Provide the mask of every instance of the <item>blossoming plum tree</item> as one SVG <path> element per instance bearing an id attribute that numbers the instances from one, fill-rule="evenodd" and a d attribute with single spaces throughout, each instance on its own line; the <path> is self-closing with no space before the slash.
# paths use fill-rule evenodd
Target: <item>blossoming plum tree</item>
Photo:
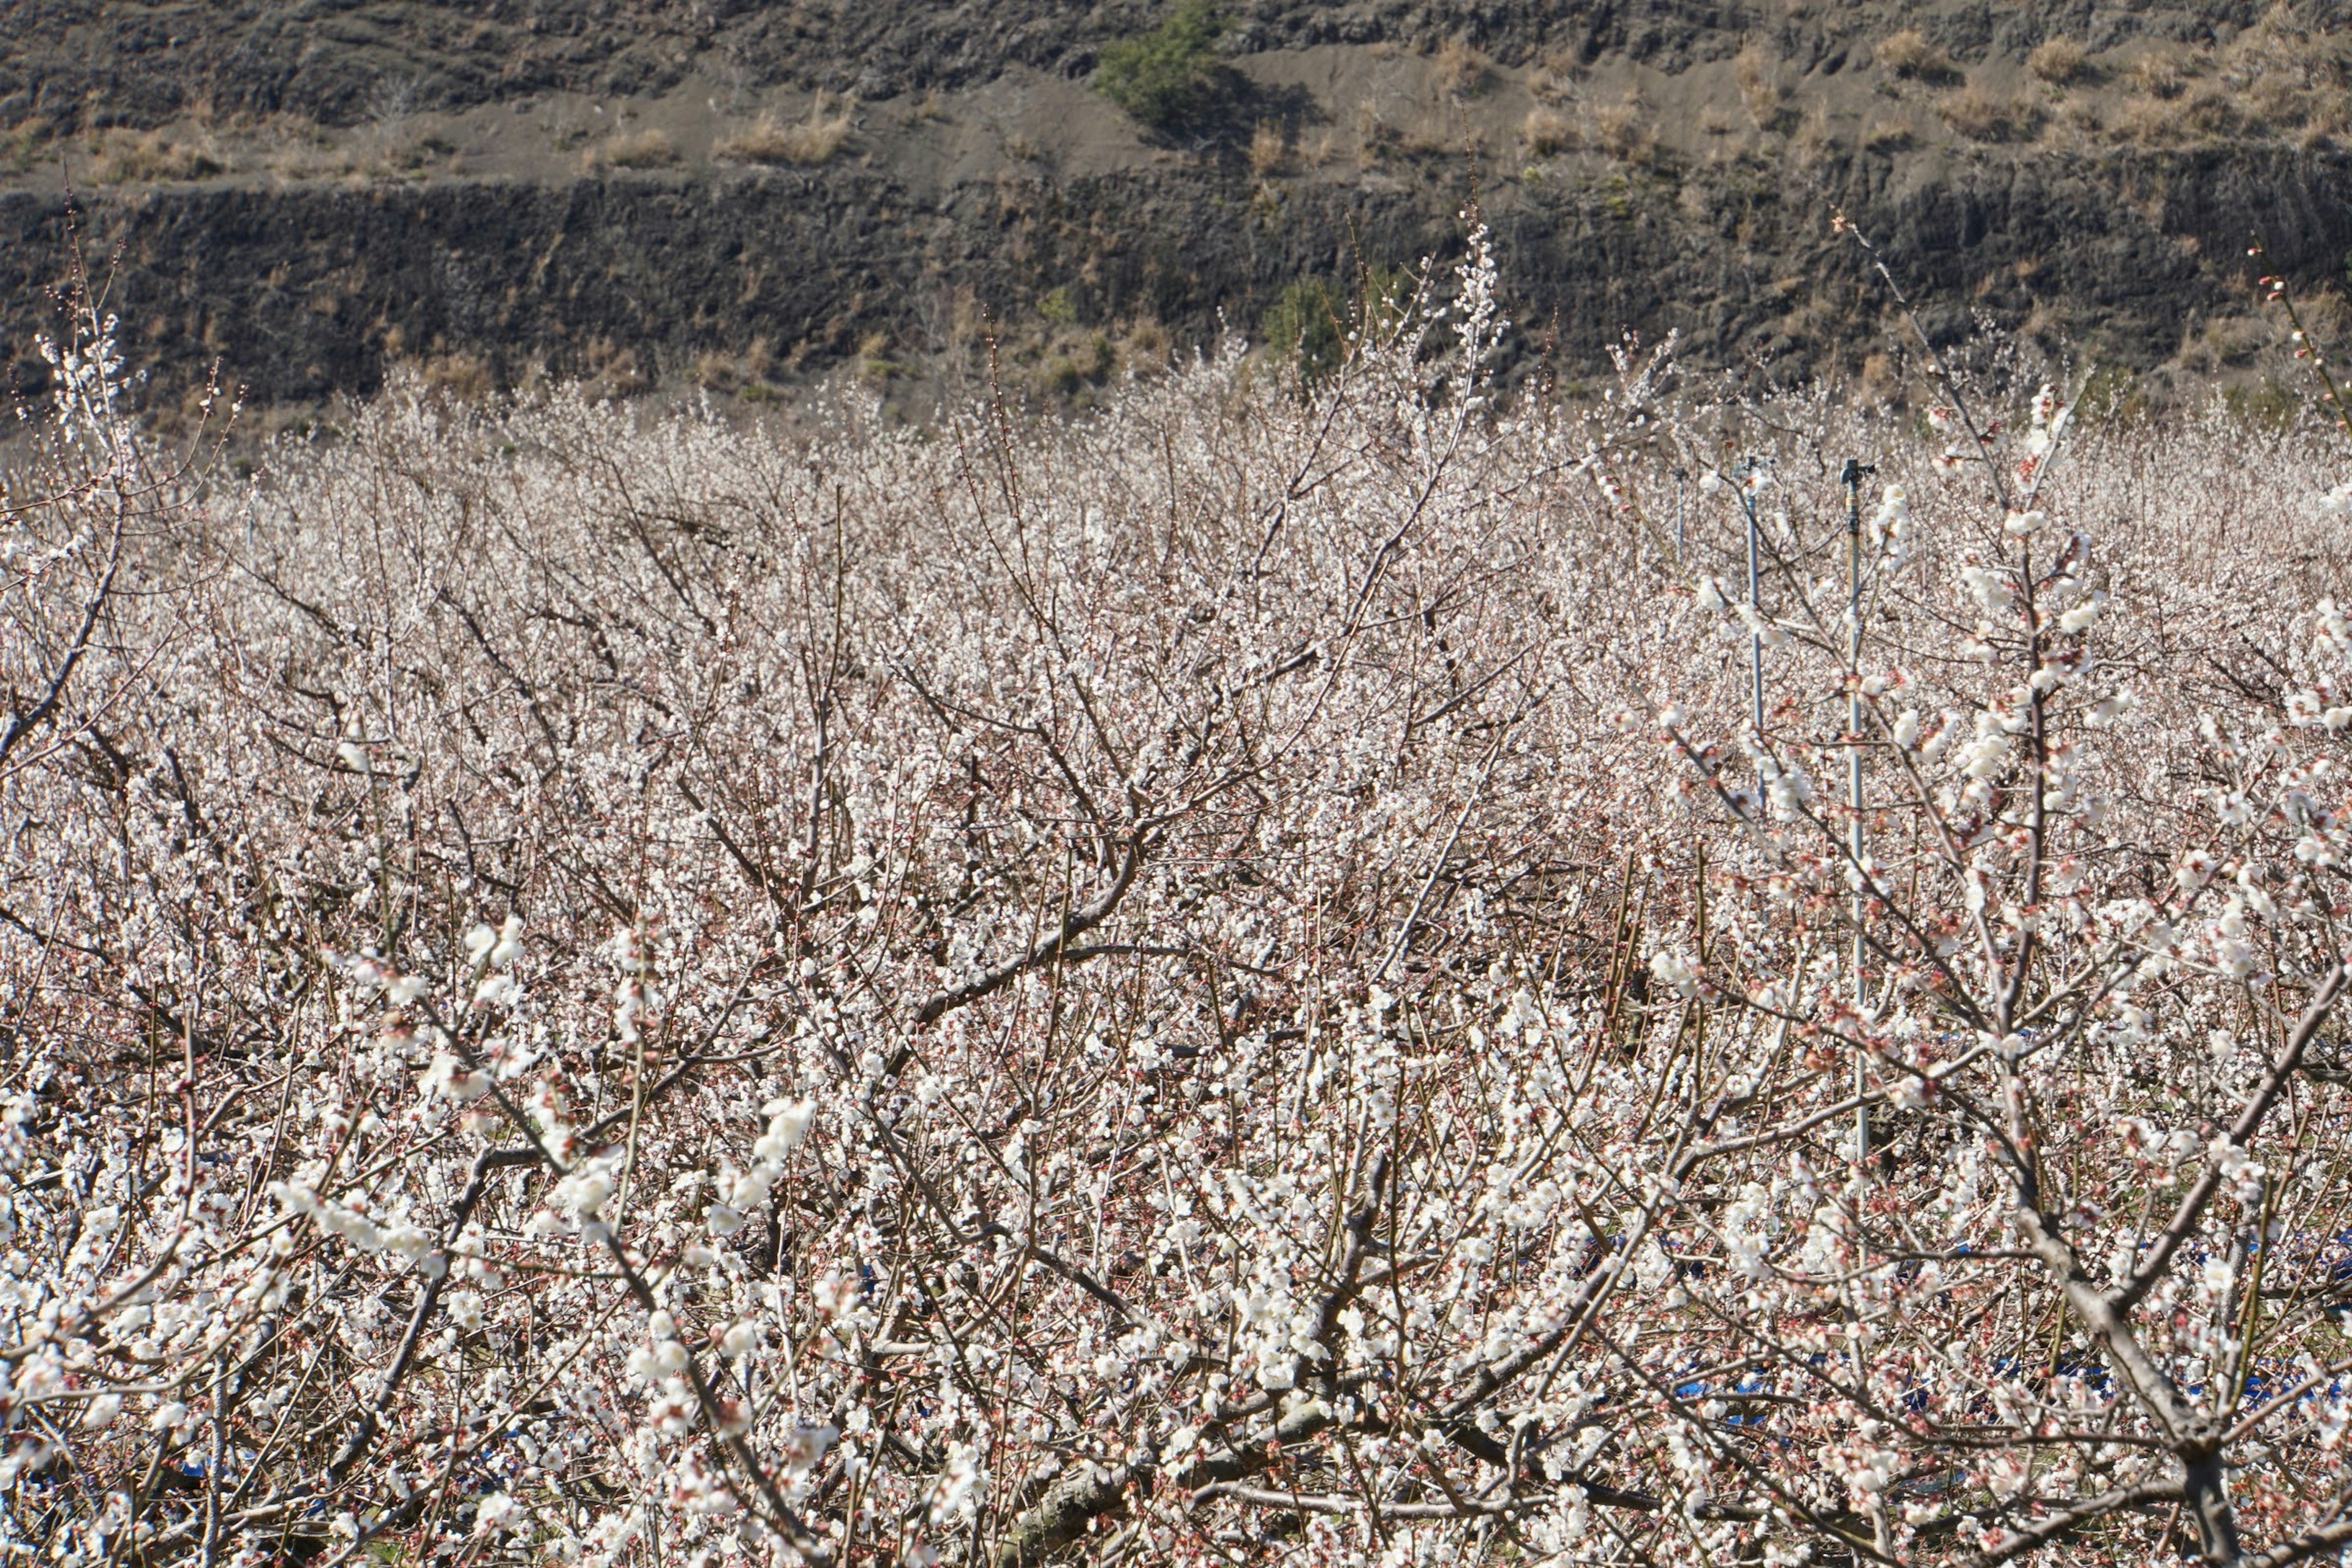
<path id="1" fill-rule="evenodd" d="M 2300 1562 L 2352 1542 L 2344 1468 L 2348 1187 L 2339 1052 L 2348 657 L 2324 446 L 2208 423 L 2075 439 L 2055 389 L 1992 432 L 1957 380 L 1933 439 L 1822 397 L 1759 409 L 1678 391 L 1670 359 L 1636 360 L 1591 411 L 1490 398 L 1501 323 L 1483 233 L 1465 268 L 1303 389 L 1231 353 L 1137 384 L 1085 424 L 1032 424 L 992 405 L 910 433 L 845 405 L 814 438 L 552 399 L 487 414 L 390 395 L 333 447 L 279 446 L 249 482 L 21 483 L 1 645 L 26 737 L 1 757 L 5 1345 L 0 1531 L 57 1562 L 1093 1563 Z M 1853 452 L 1890 483 L 1851 539 L 1832 458 Z M 142 437 L 69 405 L 57 439 L 135 455 Z"/>

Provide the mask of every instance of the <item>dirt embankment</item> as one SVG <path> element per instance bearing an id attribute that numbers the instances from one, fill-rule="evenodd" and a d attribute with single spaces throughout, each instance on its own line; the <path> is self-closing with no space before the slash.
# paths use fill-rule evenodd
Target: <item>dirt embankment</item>
<path id="1" fill-rule="evenodd" d="M 1829 220 L 1842 210 L 1877 238 L 1941 338 L 1986 318 L 2128 373 L 2249 367 L 2272 342 L 2248 287 L 2247 237 L 2310 289 L 2341 286 L 2352 244 L 2352 117 L 2345 38 L 2291 6 L 1895 5 L 1740 8 L 1684 4 L 1243 7 L 1218 46 L 1215 100 L 1184 121 L 1147 129 L 1085 86 L 1105 42 L 1150 26 L 1160 9 L 996 0 L 955 8 L 635 4 L 79 5 L 27 0 L 0 26 L 0 353 L 18 390 L 42 382 L 32 337 L 53 319 L 42 291 L 64 272 L 69 205 L 157 400 L 180 399 L 213 363 L 266 404 L 299 405 L 371 389 L 404 361 L 460 386 L 512 384 L 545 373 L 599 376 L 615 392 L 692 382 L 751 395 L 844 366 L 904 395 L 991 337 L 1032 384 L 1076 395 L 1119 366 L 1259 319 L 1286 291 L 1456 249 L 1470 196 L 1496 232 L 1529 368 L 1589 374 L 1622 331 L 1681 332 L 1696 358 L 1788 376 L 1869 370 L 1891 324 L 1885 296 Z"/>

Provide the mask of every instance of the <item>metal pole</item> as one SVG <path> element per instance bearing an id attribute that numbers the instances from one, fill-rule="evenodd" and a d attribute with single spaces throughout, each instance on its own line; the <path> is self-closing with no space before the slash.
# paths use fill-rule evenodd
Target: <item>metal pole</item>
<path id="1" fill-rule="evenodd" d="M 1853 929 L 1851 959 L 1853 1002 L 1858 1014 L 1866 1008 L 1867 994 L 1864 971 L 1866 898 L 1859 880 L 1864 851 L 1862 735 L 1864 724 L 1861 661 L 1864 631 L 1861 612 L 1861 533 L 1859 493 L 1862 479 L 1875 469 L 1850 457 L 1840 475 L 1847 491 L 1849 578 L 1849 671 L 1848 675 L 1849 852 L 1856 880 L 1851 905 Z M 1866 1166 L 1871 1144 L 1867 1105 L 1856 1105 L 1853 1147 L 1858 1178 Z M 1857 1048 L 1854 1065 L 1854 1091 L 1858 1100 L 1867 1089 L 1864 1054 Z"/>

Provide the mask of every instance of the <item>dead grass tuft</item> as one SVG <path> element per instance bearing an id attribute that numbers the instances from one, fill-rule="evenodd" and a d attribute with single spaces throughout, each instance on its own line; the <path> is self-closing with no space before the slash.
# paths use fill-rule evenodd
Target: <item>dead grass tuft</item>
<path id="1" fill-rule="evenodd" d="M 850 134 L 855 104 L 845 100 L 837 104 L 827 95 L 820 94 L 801 120 L 786 122 L 766 114 L 720 139 L 713 147 L 713 157 L 721 161 L 767 164 L 818 164 L 828 161 L 839 152 Z"/>
<path id="2" fill-rule="evenodd" d="M 175 140 L 161 130 L 136 132 L 122 128 L 101 132 L 92 151 L 89 177 L 100 184 L 194 181 L 224 172 L 226 163 L 207 148 Z"/>
<path id="3" fill-rule="evenodd" d="M 1543 104 L 1557 104 L 1565 100 L 1572 92 L 1577 72 L 1573 60 L 1560 61 L 1548 60 L 1530 70 L 1524 81 L 1529 94 Z"/>
<path id="4" fill-rule="evenodd" d="M 2173 51 L 2159 49 L 2143 55 L 2134 62 L 2128 74 L 2131 86 L 2139 92 L 2158 100 L 2167 100 L 2176 98 L 2185 89 L 2188 75 L 2183 60 Z"/>
<path id="5" fill-rule="evenodd" d="M 2039 133 L 2047 113 L 2041 106 L 2025 100 L 2007 98 L 1990 92 L 1977 84 L 1972 84 L 1937 103 L 1937 113 L 1955 132 L 1972 140 L 1990 142 L 2026 141 Z"/>
<path id="6" fill-rule="evenodd" d="M 420 378 L 425 388 L 458 402 L 477 404 L 488 401 L 497 391 L 496 378 L 488 363 L 478 355 L 458 352 L 433 354 L 417 368 Z"/>
<path id="7" fill-rule="evenodd" d="M 1917 142 L 1918 132 L 1916 123 L 1907 117 L 1890 117 L 1874 120 L 1864 132 L 1863 143 L 1869 150 L 1879 152 L 1894 152 L 1908 148 Z"/>
<path id="8" fill-rule="evenodd" d="M 1475 96 L 1492 82 L 1487 60 L 1478 50 L 1459 37 L 1447 37 L 1433 56 L 1431 79 L 1441 94 L 1460 99 Z"/>
<path id="9" fill-rule="evenodd" d="M 1527 114 L 1519 128 L 1519 139 L 1529 154 L 1538 157 L 1552 156 L 1575 145 L 1575 129 L 1570 118 L 1552 107 L 1538 104 Z"/>
<path id="10" fill-rule="evenodd" d="M 2065 86 L 2087 79 L 2092 73 L 2088 53 L 2083 47 L 2068 37 L 2053 37 L 2039 45 L 2029 53 L 2026 63 L 2029 72 L 2040 80 L 2057 86 Z"/>
<path id="11" fill-rule="evenodd" d="M 607 166 L 636 170 L 665 166 L 677 161 L 678 153 L 669 136 L 657 127 L 648 127 L 636 132 L 617 133 L 590 150 L 584 160 L 588 167 Z"/>
<path id="12" fill-rule="evenodd" d="M 1930 43 L 1917 28 L 1905 28 L 1880 41 L 1874 52 L 1876 60 L 1897 77 L 1939 86 L 1959 82 L 1962 74 L 1945 50 Z"/>
<path id="13" fill-rule="evenodd" d="M 1288 163 L 1290 155 L 1289 144 L 1280 125 L 1271 121 L 1261 121 L 1254 129 L 1247 151 L 1248 163 L 1253 173 L 1262 177 L 1276 173 Z"/>
<path id="14" fill-rule="evenodd" d="M 1735 62 L 1736 81 L 1753 121 L 1760 128 L 1769 131 L 1785 129 L 1787 93 L 1780 79 L 1780 58 L 1759 43 L 1751 42 L 1741 50 Z"/>
<path id="15" fill-rule="evenodd" d="M 1636 90 L 1629 89 L 1624 98 L 1615 102 L 1594 105 L 1588 112 L 1586 139 L 1596 147 L 1620 160 L 1637 163 L 1646 161 L 1655 148 L 1655 133 Z"/>

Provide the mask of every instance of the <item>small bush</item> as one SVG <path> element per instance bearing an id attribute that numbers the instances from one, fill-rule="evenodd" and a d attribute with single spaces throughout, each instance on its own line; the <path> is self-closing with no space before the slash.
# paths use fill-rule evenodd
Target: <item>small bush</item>
<path id="1" fill-rule="evenodd" d="M 2029 71 L 2039 79 L 2058 86 L 2068 85 L 2085 79 L 2091 73 L 2088 55 L 2082 46 L 2063 36 L 2047 39 L 2030 52 L 2026 61 Z"/>
<path id="2" fill-rule="evenodd" d="M 1260 339 L 1276 359 L 1294 363 L 1303 378 L 1312 382 L 1337 367 L 1343 356 L 1346 331 L 1342 307 L 1334 290 L 1320 279 L 1307 279 L 1289 284 L 1260 318 Z"/>
<path id="3" fill-rule="evenodd" d="M 1156 129 L 1171 128 L 1194 116 L 1217 96 L 1228 73 L 1215 55 L 1215 45 L 1227 28 L 1227 20 L 1210 0 L 1182 0 L 1156 30 L 1104 47 L 1092 83 L 1097 90 L 1142 123 Z"/>
<path id="4" fill-rule="evenodd" d="M 821 93 L 805 115 L 798 121 L 783 122 L 767 114 L 719 139 L 713 146 L 712 157 L 721 161 L 772 164 L 818 164 L 835 156 L 850 134 L 854 105 L 845 103 L 836 109 L 831 98 Z"/>
<path id="5" fill-rule="evenodd" d="M 1943 49 L 1931 44 L 1916 28 L 1906 28 L 1881 41 L 1875 51 L 1876 59 L 1897 77 L 1937 85 L 1945 85 L 1959 81 L 1961 73 Z"/>
<path id="6" fill-rule="evenodd" d="M 1375 340 L 1393 330 L 1414 289 L 1411 275 L 1393 268 L 1372 268 L 1362 276 L 1355 300 L 1323 279 L 1305 279 L 1288 285 L 1260 318 L 1259 341 L 1276 360 L 1295 366 L 1303 382 L 1312 384 L 1331 374 L 1347 359 L 1349 334 L 1360 332 Z"/>

